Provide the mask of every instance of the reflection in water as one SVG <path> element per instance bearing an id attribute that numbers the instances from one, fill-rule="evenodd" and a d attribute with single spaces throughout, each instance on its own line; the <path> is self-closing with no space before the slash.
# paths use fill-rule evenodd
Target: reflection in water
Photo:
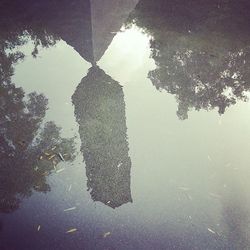
<path id="1" fill-rule="evenodd" d="M 248 67 L 250 59 L 250 37 L 249 28 L 250 20 L 248 12 L 250 5 L 249 1 L 184 1 L 168 1 L 160 0 L 156 1 L 146 0 L 141 0 L 137 6 L 135 12 L 131 15 L 129 23 L 132 22 L 143 28 L 152 38 L 151 42 L 152 56 L 156 63 L 157 68 L 149 73 L 149 77 L 158 90 L 164 89 L 169 93 L 175 95 L 178 103 L 178 109 L 177 114 L 180 119 L 186 119 L 188 116 L 188 111 L 193 108 L 197 110 L 203 109 L 207 110 L 218 109 L 219 114 L 223 114 L 226 108 L 234 104 L 239 100 L 247 100 L 246 92 L 250 90 L 250 81 L 249 83 L 250 72 Z"/>
<path id="2" fill-rule="evenodd" d="M 45 19 L 45 15 L 43 21 L 38 18 L 45 14 L 45 12 L 40 10 L 38 13 L 38 8 L 37 4 L 33 1 L 26 1 L 22 3 L 19 1 L 13 1 L 11 2 L 3 0 L 0 3 L 0 46 L 1 64 L 4 59 L 5 65 L 11 57 L 6 56 L 6 51 L 15 49 L 18 46 L 26 44 L 28 41 L 29 36 L 34 43 L 34 49 L 32 53 L 34 57 L 38 54 L 38 46 L 47 47 L 54 45 L 58 39 L 56 35 L 50 34 L 46 28 L 49 20 Z M 38 14 L 37 18 L 34 17 Z"/>
<path id="3" fill-rule="evenodd" d="M 91 18 L 92 32 L 91 36 L 92 40 L 93 58 L 93 62 L 99 61 L 112 41 L 117 32 L 119 31 L 123 24 L 126 20 L 130 13 L 135 7 L 139 0 L 91 0 Z"/>
<path id="4" fill-rule="evenodd" d="M 47 193 L 50 189 L 46 176 L 52 173 L 63 157 L 67 162 L 74 159 L 74 140 L 61 138 L 59 129 L 55 123 L 49 122 L 42 126 L 48 101 L 43 95 L 32 93 L 26 97 L 24 91 L 13 84 L 10 79 L 14 72 L 13 65 L 25 56 L 17 50 L 17 45 L 24 45 L 30 37 L 34 43 L 33 57 L 37 57 L 39 46 L 49 47 L 61 39 L 71 46 L 86 60 L 95 65 L 106 51 L 116 33 L 133 8 L 137 5 L 137 0 L 93 0 L 13 1 L 1 0 L 0 5 L 0 182 L 0 212 L 11 212 L 18 209 L 23 198 L 30 196 L 33 190 Z M 227 249 L 247 249 L 249 245 L 249 203 L 246 202 L 248 191 L 242 190 L 240 183 L 246 188 L 248 182 L 231 176 L 219 183 L 226 183 L 226 189 L 219 195 L 213 194 L 219 202 L 207 202 L 203 200 L 206 195 L 198 185 L 217 185 L 207 177 L 212 171 L 205 172 L 206 162 L 201 156 L 208 148 L 215 156 L 214 164 L 216 173 L 219 168 L 217 153 L 226 150 L 217 147 L 214 143 L 214 132 L 211 128 L 211 139 L 207 140 L 202 152 L 203 142 L 196 143 L 196 132 L 202 125 L 193 123 L 188 133 L 178 126 L 175 121 L 158 120 L 157 124 L 169 124 L 159 129 L 150 111 L 139 126 L 139 121 L 131 122 L 131 131 L 135 130 L 132 142 L 138 150 L 134 165 L 144 165 L 145 169 L 137 177 L 136 185 L 140 186 L 137 204 L 119 214 L 119 221 L 135 220 L 134 225 L 129 223 L 121 230 L 113 213 L 105 213 L 105 218 L 94 211 L 97 221 L 110 220 L 117 232 L 113 238 L 117 249 L 120 245 L 115 239 L 125 236 L 123 248 L 151 249 L 165 247 L 183 249 L 205 249 L 208 242 L 220 249 L 220 243 L 212 242 L 212 238 L 228 245 Z M 157 68 L 149 73 L 149 78 L 157 89 L 163 89 L 176 96 L 179 105 L 177 113 L 180 119 L 186 119 L 190 109 L 218 109 L 220 114 L 239 100 L 246 100 L 249 89 L 249 28 L 248 1 L 219 1 L 141 0 L 128 23 L 134 22 L 151 36 L 151 52 Z M 87 186 L 94 201 L 99 201 L 110 207 L 115 208 L 132 201 L 130 182 L 131 161 L 128 154 L 128 147 L 124 97 L 122 87 L 102 70 L 97 67 L 92 67 L 77 88 L 72 98 L 81 141 L 81 150 L 86 164 Z M 99 234 L 95 221 L 88 210 L 92 208 L 84 203 L 83 207 L 79 202 L 76 208 L 82 208 L 87 212 L 69 217 L 70 222 L 77 220 L 87 236 L 89 228 L 95 228 L 94 234 Z M 148 152 L 143 142 L 136 144 L 144 135 L 149 136 L 148 145 L 155 145 L 158 150 L 151 150 L 148 165 L 143 156 Z M 150 136 L 145 129 L 140 136 L 135 127 L 142 129 L 141 124 L 146 122 L 153 128 Z M 210 226 L 217 217 L 217 206 L 222 208 L 223 223 Z M 44 239 L 50 243 L 49 233 L 54 240 L 58 236 L 56 230 L 50 229 Z M 143 104 L 160 109 L 163 105 L 146 101 L 156 99 L 147 99 Z M 65 205 L 57 195 L 53 194 L 57 206 L 61 207 Z M 159 171 L 151 170 L 151 164 L 165 167 Z M 54 221 L 62 226 L 63 219 L 55 214 Z M 148 201 L 145 197 L 148 191 L 157 190 Z M 182 198 L 174 185 L 179 185 L 181 190 L 186 190 Z M 185 182 L 189 183 L 189 179 L 181 177 L 187 173 L 190 177 L 190 188 Z M 83 181 L 80 175 L 75 183 L 79 191 L 78 180 Z M 62 244 L 67 243 L 63 236 L 59 237 Z M 44 218 L 52 221 L 52 216 L 46 214 Z M 158 151 L 161 140 L 166 143 Z M 132 118 L 137 111 L 130 109 Z M 155 189 L 154 179 L 160 180 Z M 208 220 L 205 216 L 215 211 Z M 81 250 L 83 240 L 78 240 Z M 33 213 L 28 207 L 24 212 Z M 90 242 L 96 236 L 91 233 Z M 141 87 L 142 94 L 148 89 Z M 166 194 L 166 199 L 162 200 L 162 194 Z M 163 176 L 165 169 L 169 174 Z M 188 215 L 191 210 L 195 216 Z M 4 226 L 4 231 L 8 225 L 8 221 Z M 136 72 L 131 79 L 141 72 Z M 203 129 L 209 134 L 210 129 Z M 229 137 L 231 130 L 225 134 Z"/>
<path id="5" fill-rule="evenodd" d="M 0 3 L 0 20 L 1 26 L 0 43 L 4 44 L 3 48 L 12 48 L 17 45 L 25 44 L 30 36 L 34 43 L 33 57 L 37 55 L 39 46 L 46 47 L 54 45 L 57 40 L 61 39 L 74 48 L 84 59 L 93 64 L 100 60 L 114 37 L 138 2 L 138 0 L 107 0 L 103 1 L 97 0 L 60 0 L 50 1 L 46 0 L 37 2 L 29 0 L 21 3 L 17 0 L 13 2 L 3 0 Z"/>
<path id="6" fill-rule="evenodd" d="M 31 93 L 26 97 L 22 88 L 17 88 L 11 81 L 11 76 L 14 72 L 13 65 L 21 56 L 19 52 L 6 55 L 3 51 L 0 63 L 0 75 L 1 77 L 0 88 L 0 156 L 1 160 L 0 165 L 0 212 L 11 212 L 18 209 L 20 203 L 23 198 L 31 195 L 33 189 L 40 192 L 46 192 L 50 190 L 49 186 L 46 182 L 46 176 L 50 174 L 59 161 L 57 153 L 62 152 L 68 152 L 66 160 L 73 160 L 74 146 L 74 139 L 65 139 L 60 137 L 60 129 L 52 122 L 47 122 L 41 130 L 40 127 L 45 115 L 48 101 L 44 95 L 35 92 Z M 49 152 L 53 146 L 55 150 Z"/>
<path id="7" fill-rule="evenodd" d="M 122 87 L 102 70 L 97 67 L 92 67 L 78 86 L 72 98 L 75 109 L 75 114 L 79 127 L 79 131 L 82 144 L 81 149 L 86 165 L 86 172 L 88 180 L 87 185 L 93 200 L 102 202 L 113 208 L 118 207 L 127 202 L 132 202 L 130 187 L 130 177 L 131 161 L 128 155 L 128 147 L 126 131 L 127 131 L 126 125 L 124 97 Z"/>
<path id="8" fill-rule="evenodd" d="M 47 123 L 42 130 L 40 127 L 46 111 L 47 101 L 45 96 L 34 93 L 29 94 L 25 102 L 25 92 L 11 83 L 11 77 L 14 73 L 13 65 L 24 58 L 24 54 L 18 51 L 18 46 L 26 44 L 30 38 L 34 44 L 32 55 L 37 57 L 39 46 L 46 47 L 54 45 L 61 38 L 74 48 L 84 59 L 93 64 L 100 59 L 130 13 L 139 0 L 116 1 L 112 0 L 104 1 L 90 0 L 56 1 L 44 1 L 40 2 L 28 1 L 23 2 L 17 1 L 11 2 L 3 0 L 0 4 L 0 70 L 1 90 L 0 94 L 1 114 L 0 126 L 1 146 L 1 164 L 0 169 L 1 175 L 0 212 L 10 212 L 18 208 L 22 198 L 31 195 L 32 189 L 37 191 L 46 192 L 50 190 L 45 178 L 54 168 L 60 158 L 56 153 L 67 152 L 69 156 L 67 160 L 72 160 L 74 147 L 73 139 L 60 139 L 60 129 L 52 122 Z M 87 147 L 82 146 L 87 165 L 87 174 L 89 178 L 88 187 L 93 189 L 91 193 L 94 200 L 100 200 L 114 208 L 132 200 L 130 192 L 130 160 L 128 156 L 128 147 L 126 139 L 125 106 L 121 87 L 101 70 L 93 67 L 77 89 L 75 96 L 84 90 L 84 95 L 89 95 L 82 102 L 82 97 L 75 99 L 77 114 L 81 116 L 78 120 L 84 132 L 80 134 L 90 140 L 86 142 Z M 86 114 L 79 113 L 77 107 L 85 103 L 85 109 L 88 113 L 91 107 L 85 101 L 91 99 L 94 106 L 101 105 L 99 109 L 93 110 L 92 114 L 95 118 L 97 131 L 89 127 L 84 119 Z M 91 77 L 95 79 L 97 88 L 90 89 L 88 84 Z M 101 117 L 100 113 L 105 106 L 107 110 L 105 117 Z M 101 97 L 102 91 L 108 91 L 107 96 Z M 102 140 L 95 133 L 99 133 L 103 136 Z M 86 94 L 85 87 L 90 91 Z M 101 119 L 100 125 L 97 120 Z M 111 8 L 113 15 L 109 12 Z M 41 159 L 37 159 L 42 154 Z M 109 121 L 105 120 L 109 117 Z"/>
<path id="9" fill-rule="evenodd" d="M 157 89 L 163 89 L 176 96 L 179 105 L 177 113 L 180 119 L 186 119 L 191 108 L 209 110 L 217 108 L 220 115 L 224 113 L 226 108 L 234 104 L 239 100 L 246 100 L 250 86 L 248 81 L 249 73 L 248 67 L 250 47 L 249 43 L 250 39 L 248 29 L 250 22 L 247 11 L 249 7 L 249 1 L 212 1 L 200 3 L 194 0 L 183 3 L 177 0 L 167 1 L 159 0 L 155 1 L 141 0 L 137 6 L 137 0 L 118 1 L 111 0 L 101 1 L 97 0 L 87 1 L 78 0 L 64 1 L 44 1 L 37 3 L 33 1 L 26 1 L 22 4 L 18 1 L 1 1 L 0 16 L 1 29 L 0 40 L 0 49 L 1 61 L 14 61 L 24 56 L 19 52 L 9 55 L 5 51 L 27 42 L 27 36 L 31 37 L 34 42 L 33 56 L 37 55 L 39 46 L 47 47 L 55 44 L 58 39 L 62 39 L 74 48 L 84 59 L 93 64 L 102 57 L 115 35 L 132 10 L 136 7 L 128 23 L 134 22 L 152 36 L 151 44 L 152 56 L 156 63 L 157 68 L 149 73 L 149 77 Z"/>

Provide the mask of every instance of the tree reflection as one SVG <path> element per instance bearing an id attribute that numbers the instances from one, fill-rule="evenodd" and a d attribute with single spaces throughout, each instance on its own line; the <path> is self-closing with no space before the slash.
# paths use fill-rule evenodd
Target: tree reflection
<path id="1" fill-rule="evenodd" d="M 22 88 L 18 88 L 11 84 L 0 84 L 0 156 L 1 160 L 0 167 L 0 212 L 12 212 L 18 208 L 22 199 L 31 195 L 33 190 L 40 192 L 49 192 L 50 188 L 46 181 L 46 176 L 50 174 L 58 163 L 60 159 L 58 153 L 67 153 L 65 160 L 74 160 L 74 139 L 66 139 L 60 137 L 60 128 L 56 126 L 53 122 L 47 122 L 41 130 L 40 127 L 46 111 L 47 104 L 47 100 L 44 95 L 38 94 L 34 92 L 25 97 L 25 94 Z"/>
<path id="2" fill-rule="evenodd" d="M 250 85 L 249 79 L 250 73 L 248 65 L 250 58 L 250 34 L 248 29 L 250 22 L 248 13 L 249 7 L 249 1 L 241 1 L 236 3 L 235 1 L 186 1 L 186 2 L 175 0 L 169 1 L 157 0 L 159 1 L 142 0 L 138 5 L 129 22 L 134 23 L 143 28 L 152 38 L 151 43 L 152 57 L 155 61 L 157 68 L 149 73 L 149 78 L 158 90 L 165 90 L 169 93 L 175 95 L 178 103 L 178 109 L 177 114 L 180 119 L 186 119 L 188 116 L 188 111 L 193 108 L 197 110 L 203 109 L 207 110 L 218 109 L 219 114 L 223 114 L 226 108 L 234 104 L 239 100 L 246 101 Z"/>
<path id="3" fill-rule="evenodd" d="M 16 63 L 24 58 L 24 54 L 19 50 L 19 46 L 26 44 L 31 38 L 34 44 L 34 49 L 32 53 L 33 56 L 36 57 L 38 53 L 38 46 L 47 47 L 54 45 L 58 39 L 55 35 L 48 34 L 43 24 L 42 26 L 40 21 L 33 18 L 29 15 L 32 13 L 34 14 L 34 10 L 32 10 L 32 6 L 37 6 L 33 1 L 33 5 L 28 1 L 22 3 L 19 1 L 8 1 L 2 0 L 0 3 L 0 82 L 1 86 L 11 83 L 11 77 L 14 73 L 14 66 Z M 13 92 L 17 92 L 21 95 L 23 95 L 22 91 L 16 90 Z M 9 87 L 13 90 L 15 86 L 11 85 Z"/>
<path id="4" fill-rule="evenodd" d="M 86 164 L 87 186 L 90 191 L 91 196 L 94 201 L 100 201 L 109 206 L 115 208 L 127 202 L 132 202 L 130 187 L 130 177 L 131 161 L 128 155 L 128 147 L 126 131 L 127 131 L 126 125 L 124 97 L 122 87 L 102 70 L 97 67 L 92 67 L 78 86 L 72 98 L 75 109 L 75 114 L 79 127 L 79 131 L 82 144 L 81 149 Z"/>

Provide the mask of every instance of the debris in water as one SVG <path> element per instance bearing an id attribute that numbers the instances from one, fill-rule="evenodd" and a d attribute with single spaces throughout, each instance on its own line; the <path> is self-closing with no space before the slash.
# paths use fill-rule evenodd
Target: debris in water
<path id="1" fill-rule="evenodd" d="M 215 234 L 216 234 L 216 232 L 209 228 L 207 230 L 212 233 Z"/>
<path id="2" fill-rule="evenodd" d="M 52 155 L 47 159 L 49 160 L 53 159 L 56 155 L 54 154 Z"/>
<path id="3" fill-rule="evenodd" d="M 111 235 L 111 232 L 107 232 L 103 234 L 103 238 L 105 238 Z"/>
<path id="4" fill-rule="evenodd" d="M 75 228 L 71 228 L 73 229 L 69 229 L 66 233 L 72 233 L 77 231 L 77 229 Z"/>
<path id="5" fill-rule="evenodd" d="M 75 210 L 76 208 L 77 207 L 72 207 L 64 210 L 65 212 L 68 211 Z"/>
<path id="6" fill-rule="evenodd" d="M 186 194 L 188 199 L 191 200 L 193 200 L 192 196 L 190 194 Z"/>
<path id="7" fill-rule="evenodd" d="M 37 230 L 38 231 L 40 231 L 41 226 L 39 224 Z"/>
<path id="8" fill-rule="evenodd" d="M 221 196 L 215 193 L 211 193 L 211 191 L 209 194 L 210 196 L 218 199 L 222 197 Z"/>
<path id="9" fill-rule="evenodd" d="M 189 191 L 191 189 L 187 187 L 180 187 L 178 188 L 184 191 Z"/>
<path id="10" fill-rule="evenodd" d="M 72 187 L 72 185 L 70 185 L 68 191 L 70 191 Z"/>
<path id="11" fill-rule="evenodd" d="M 207 157 L 210 162 L 212 160 L 210 156 L 208 155 Z"/>
<path id="12" fill-rule="evenodd" d="M 59 173 L 65 170 L 65 168 L 64 168 L 57 170 L 56 173 Z"/>
<path id="13" fill-rule="evenodd" d="M 58 155 L 62 161 L 65 161 L 64 158 L 61 153 L 58 153 Z"/>

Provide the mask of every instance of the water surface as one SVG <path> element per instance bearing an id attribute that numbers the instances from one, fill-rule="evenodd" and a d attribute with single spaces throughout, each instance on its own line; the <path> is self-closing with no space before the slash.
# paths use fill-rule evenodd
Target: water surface
<path id="1" fill-rule="evenodd" d="M 8 250 L 25 249 L 202 249 L 249 249 L 250 201 L 249 197 L 250 157 L 250 105 L 248 101 L 250 85 L 250 58 L 249 1 L 187 1 L 115 0 L 33 1 L 10 1 L 0 0 L 0 249 Z"/>

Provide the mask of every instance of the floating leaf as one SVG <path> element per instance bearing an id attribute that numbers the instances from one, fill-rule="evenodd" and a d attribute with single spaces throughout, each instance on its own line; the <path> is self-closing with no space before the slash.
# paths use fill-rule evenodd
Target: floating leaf
<path id="1" fill-rule="evenodd" d="M 75 228 L 71 228 L 73 229 L 69 229 L 66 233 L 72 233 L 77 231 L 77 229 Z"/>
<path id="2" fill-rule="evenodd" d="M 111 235 L 111 232 L 107 232 L 103 234 L 103 238 L 105 238 Z"/>
<path id="3" fill-rule="evenodd" d="M 77 209 L 75 208 L 77 207 L 72 207 L 67 209 L 63 210 L 65 211 L 69 211 Z"/>
<path id="4" fill-rule="evenodd" d="M 208 231 L 214 234 L 216 234 L 216 232 L 209 228 L 208 227 Z"/>
<path id="5" fill-rule="evenodd" d="M 57 170 L 56 173 L 59 173 L 65 170 L 65 168 L 64 168 Z"/>

